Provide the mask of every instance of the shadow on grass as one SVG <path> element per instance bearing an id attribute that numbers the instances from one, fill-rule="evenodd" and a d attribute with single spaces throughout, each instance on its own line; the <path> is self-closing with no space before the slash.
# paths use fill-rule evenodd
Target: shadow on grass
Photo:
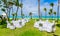
<path id="1" fill-rule="evenodd" d="M 53 34 L 53 36 L 57 36 L 59 35 Z"/>
<path id="2" fill-rule="evenodd" d="M 7 26 L 7 25 L 6 21 L 2 21 L 1 23 L 0 21 L 0 28 L 6 28 Z"/>
<path id="3" fill-rule="evenodd" d="M 56 26 L 60 28 L 60 24 L 56 24 Z"/>

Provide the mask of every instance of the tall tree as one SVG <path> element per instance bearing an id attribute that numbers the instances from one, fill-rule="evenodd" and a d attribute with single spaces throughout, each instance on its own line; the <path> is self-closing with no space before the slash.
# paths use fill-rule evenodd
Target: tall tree
<path id="1" fill-rule="evenodd" d="M 41 19 L 40 7 L 40 0 L 38 0 L 38 11 L 39 19 Z"/>
<path id="2" fill-rule="evenodd" d="M 56 15 L 56 12 L 54 10 L 54 15 Z"/>
<path id="3" fill-rule="evenodd" d="M 7 16 L 7 21 L 8 19 L 8 5 L 7 0 L 0 0 L 3 2 L 4 6 L 2 7 L 6 8 L 5 11 L 5 12 Z M 2 8 L 2 10 L 3 10 L 3 9 Z M 6 12 L 6 10 L 7 10 L 7 11 Z"/>
<path id="4" fill-rule="evenodd" d="M 56 12 L 54 10 L 53 14 L 56 16 Z"/>
<path id="5" fill-rule="evenodd" d="M 51 3 L 50 6 L 52 7 L 52 11 L 53 13 L 53 9 L 54 3 Z M 52 13 L 52 17 L 53 19 L 53 15 Z"/>
<path id="6" fill-rule="evenodd" d="M 13 15 L 13 19 L 14 21 L 14 16 L 15 16 L 13 12 L 12 17 Z"/>
<path id="7" fill-rule="evenodd" d="M 16 7 L 17 5 L 16 16 L 16 20 L 18 15 L 17 16 L 18 12 L 19 6 L 19 0 L 16 0 L 15 3 Z"/>
<path id="8" fill-rule="evenodd" d="M 22 0 L 21 1 L 20 7 L 21 9 L 21 16 L 23 19 L 22 13 L 23 15 L 23 10 L 22 9 L 23 7 Z"/>
<path id="9" fill-rule="evenodd" d="M 52 17 L 52 9 L 50 9 L 49 12 L 50 17 Z"/>
<path id="10" fill-rule="evenodd" d="M 10 14 L 11 10 L 11 9 L 13 5 L 13 2 L 11 1 L 9 1 L 7 2 L 9 7 L 8 6 L 9 12 L 9 19 L 10 17 L 11 12 Z"/>
<path id="11" fill-rule="evenodd" d="M 15 4 L 11 1 L 8 2 L 8 3 L 11 9 L 12 9 L 12 14 L 13 12 L 13 4 Z"/>
<path id="12" fill-rule="evenodd" d="M 59 19 L 59 8 L 60 0 L 58 0 L 58 4 L 57 13 L 57 23 Z"/>
<path id="13" fill-rule="evenodd" d="M 31 18 L 32 20 L 32 12 L 30 12 L 29 15 Z"/>
<path id="14" fill-rule="evenodd" d="M 22 18 L 24 18 L 24 14 L 22 14 Z"/>
<path id="15" fill-rule="evenodd" d="M 51 16 L 51 12 L 49 12 L 50 18 Z"/>
<path id="16" fill-rule="evenodd" d="M 46 14 L 47 10 L 48 9 L 44 8 L 45 14 L 45 20 L 46 18 Z"/>
<path id="17" fill-rule="evenodd" d="M 16 20 L 15 15 L 16 17 L 16 13 L 12 13 L 13 19 L 14 20 Z"/>

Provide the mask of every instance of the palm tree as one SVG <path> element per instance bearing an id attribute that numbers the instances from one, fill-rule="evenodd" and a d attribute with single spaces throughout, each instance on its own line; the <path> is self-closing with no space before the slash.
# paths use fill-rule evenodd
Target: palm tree
<path id="1" fill-rule="evenodd" d="M 52 18 L 53 11 L 52 13 L 52 9 L 50 9 L 51 16 Z"/>
<path id="2" fill-rule="evenodd" d="M 56 12 L 54 10 L 53 14 L 56 15 Z"/>
<path id="3" fill-rule="evenodd" d="M 40 15 L 41 17 L 40 8 L 40 0 L 38 0 L 38 11 L 39 19 L 41 19 L 41 18 Z"/>
<path id="4" fill-rule="evenodd" d="M 7 16 L 7 21 L 8 19 L 8 5 L 7 0 L 1 0 L 4 4 L 6 6 L 2 6 L 7 9 L 7 12 L 5 12 Z"/>
<path id="5" fill-rule="evenodd" d="M 17 20 L 16 15 L 18 13 L 14 13 L 15 19 L 13 20 Z"/>
<path id="6" fill-rule="evenodd" d="M 0 9 L 6 14 L 6 17 L 7 17 L 6 9 L 4 8 Z M 3 17 L 2 18 L 2 23 L 4 20 L 8 20 L 8 18 Z M 3 16 L 3 15 L 2 14 L 2 16 Z"/>
<path id="7" fill-rule="evenodd" d="M 52 14 L 52 9 L 50 9 L 49 12 L 50 18 Z"/>
<path id="8" fill-rule="evenodd" d="M 14 21 L 14 14 L 12 14 L 13 18 Z"/>
<path id="9" fill-rule="evenodd" d="M 3 4 L 6 5 L 7 4 L 7 0 L 1 0 L 5 3 Z"/>
<path id="10" fill-rule="evenodd" d="M 54 10 L 54 15 L 56 15 L 56 12 Z"/>
<path id="11" fill-rule="evenodd" d="M 30 12 L 29 15 L 31 18 L 32 20 L 32 12 Z"/>
<path id="12" fill-rule="evenodd" d="M 51 12 L 47 13 L 50 15 L 51 18 Z"/>
<path id="13" fill-rule="evenodd" d="M 17 20 L 17 16 L 19 15 L 17 15 L 19 7 L 19 0 L 16 0 L 15 3 L 16 7 L 17 6 L 16 14 L 16 18 Z"/>
<path id="14" fill-rule="evenodd" d="M 51 3 L 50 6 L 52 7 L 52 11 L 53 13 L 53 9 L 54 3 Z M 51 15 L 53 16 L 53 14 Z M 52 17 L 52 18 L 53 18 L 54 17 Z"/>
<path id="15" fill-rule="evenodd" d="M 57 14 L 57 23 L 59 19 L 59 8 L 60 0 L 58 0 L 58 6 L 57 11 L 58 9 Z"/>
<path id="16" fill-rule="evenodd" d="M 1 5 L 1 0 L 0 3 Z"/>
<path id="17" fill-rule="evenodd" d="M 15 21 L 14 16 L 16 16 L 16 13 L 12 13 L 13 19 L 13 21 L 14 19 Z"/>
<path id="18" fill-rule="evenodd" d="M 9 13 L 9 18 L 10 16 L 10 11 L 12 8 L 12 14 L 13 12 L 13 4 L 15 4 L 11 1 L 9 1 L 8 4 L 10 8 Z"/>
<path id="19" fill-rule="evenodd" d="M 22 18 L 24 18 L 24 14 L 22 14 Z"/>
<path id="20" fill-rule="evenodd" d="M 11 7 L 13 4 L 13 2 L 11 1 L 5 0 L 1 0 L 3 1 L 5 6 L 2 7 L 6 8 L 7 12 L 6 13 L 8 18 L 8 14 L 10 18 L 10 13 Z M 8 9 L 9 9 L 9 10 L 8 11 Z M 8 19 L 9 21 L 9 18 Z"/>
<path id="21" fill-rule="evenodd" d="M 11 7 L 12 8 L 12 12 L 13 12 L 13 8 L 14 2 L 10 1 L 8 3 Z"/>
<path id="22" fill-rule="evenodd" d="M 46 14 L 47 10 L 48 9 L 44 8 L 45 13 L 45 17 L 46 19 Z"/>
<path id="23" fill-rule="evenodd" d="M 55 3 L 51 3 L 50 5 L 53 9 L 54 4 Z"/>
<path id="24" fill-rule="evenodd" d="M 21 9 L 21 17 L 23 18 L 22 14 L 23 14 L 22 8 L 23 8 L 22 0 L 21 1 L 20 7 Z"/>

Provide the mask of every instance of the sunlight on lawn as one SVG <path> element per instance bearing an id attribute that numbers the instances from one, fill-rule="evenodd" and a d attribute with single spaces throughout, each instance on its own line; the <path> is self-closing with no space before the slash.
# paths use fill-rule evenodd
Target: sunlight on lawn
<path id="1" fill-rule="evenodd" d="M 25 23 L 27 24 L 23 27 L 19 29 L 17 27 L 15 30 L 11 30 L 6 28 L 0 28 L 0 36 L 9 36 L 7 35 L 12 36 L 53 36 L 52 33 L 48 33 L 44 31 L 44 32 L 39 31 L 38 29 L 33 27 L 34 23 L 34 22 L 33 18 L 32 20 L 29 21 L 31 22 Z M 56 29 L 55 34 L 60 36 L 60 27 L 56 26 Z"/>

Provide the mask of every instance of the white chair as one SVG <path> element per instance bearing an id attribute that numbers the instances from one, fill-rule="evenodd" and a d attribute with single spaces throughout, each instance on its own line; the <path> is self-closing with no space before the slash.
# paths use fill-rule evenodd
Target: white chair
<path id="1" fill-rule="evenodd" d="M 6 21 L 7 23 L 7 28 L 8 28 L 12 25 L 7 21 Z"/>
<path id="2" fill-rule="evenodd" d="M 40 20 L 40 21 L 34 23 L 34 27 L 38 28 L 40 31 L 45 31 L 50 32 L 55 31 L 55 27 L 52 28 L 53 25 L 54 27 L 55 22 L 53 20 L 53 23 L 49 22 L 48 20 L 44 21 Z M 41 23 L 41 27 L 40 25 Z"/>
<path id="3" fill-rule="evenodd" d="M 10 24 L 7 20 L 7 28 L 11 29 L 15 29 L 15 26 Z"/>
<path id="4" fill-rule="evenodd" d="M 13 29 L 14 29 L 16 28 L 12 25 L 8 28 Z"/>
<path id="5" fill-rule="evenodd" d="M 39 23 L 37 22 L 35 22 L 34 25 L 35 28 L 39 28 Z"/>
<path id="6" fill-rule="evenodd" d="M 17 28 L 21 28 L 23 26 L 21 25 L 20 25 L 19 21 L 12 21 L 13 25 Z"/>

